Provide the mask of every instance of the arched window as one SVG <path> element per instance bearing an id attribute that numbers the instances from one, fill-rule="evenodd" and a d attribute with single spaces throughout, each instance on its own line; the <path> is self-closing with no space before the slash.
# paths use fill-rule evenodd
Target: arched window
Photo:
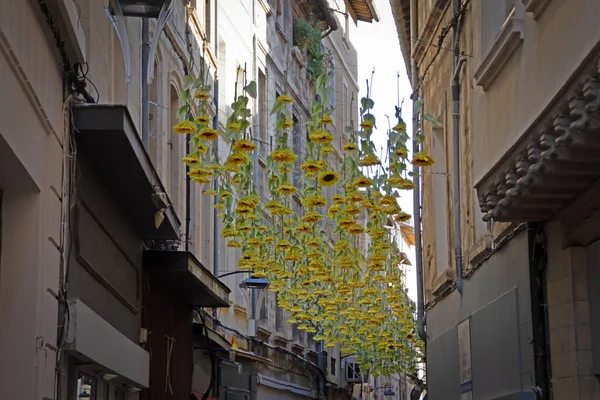
<path id="1" fill-rule="evenodd" d="M 180 135 L 170 131 L 167 150 L 167 167 L 168 173 L 166 186 L 172 205 L 180 220 L 184 221 L 184 195 L 183 191 L 185 188 L 185 167 L 181 160 L 183 158 L 185 150 L 185 139 Z M 169 127 L 177 123 L 177 111 L 179 107 L 178 94 L 177 90 L 174 85 L 170 85 Z"/>

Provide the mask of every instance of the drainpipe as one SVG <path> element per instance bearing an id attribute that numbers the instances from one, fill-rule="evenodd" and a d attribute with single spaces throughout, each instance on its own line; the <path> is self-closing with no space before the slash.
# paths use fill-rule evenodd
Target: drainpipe
<path id="1" fill-rule="evenodd" d="M 453 125 L 453 176 L 454 208 L 454 247 L 456 267 L 456 286 L 458 291 L 462 296 L 463 290 L 463 266 L 462 243 L 461 231 L 460 186 L 460 133 L 459 129 L 460 123 L 460 81 L 459 74 L 461 67 L 467 59 L 463 57 L 459 57 L 459 45 L 461 22 L 457 20 L 453 28 L 453 47 L 454 45 L 453 64 L 452 97 L 453 107 L 452 115 Z M 460 4 L 460 0 L 452 0 L 453 15 L 458 15 Z"/>
<path id="2" fill-rule="evenodd" d="M 149 96 L 148 73 L 148 69 L 150 45 L 149 26 L 149 22 L 148 18 L 142 18 L 142 76 L 141 80 L 142 100 L 142 141 L 145 149 L 148 151 L 149 147 Z"/>
<path id="3" fill-rule="evenodd" d="M 213 248 L 214 258 L 213 262 L 214 266 L 214 276 L 219 276 L 219 245 L 218 222 L 218 209 L 213 208 Z M 219 86 L 217 73 L 215 72 L 213 101 L 215 105 L 215 116 L 213 120 L 213 129 L 219 131 L 219 104 L 218 100 L 219 92 Z M 218 179 L 214 179 L 214 190 L 218 192 Z M 219 200 L 218 194 L 214 196 L 214 203 L 217 204 Z M 218 138 L 215 142 L 215 148 L 218 156 Z"/>
<path id="4" fill-rule="evenodd" d="M 427 339 L 425 328 L 424 301 L 424 288 L 422 254 L 421 223 L 421 201 L 419 167 L 413 164 L 413 180 L 415 187 L 413 191 L 413 210 L 415 237 L 415 249 L 417 284 L 417 313 L 418 335 L 425 343 Z M 412 50 L 416 46 L 417 28 L 417 0 L 410 0 L 410 7 L 411 65 L 411 84 L 414 89 L 418 84 L 418 68 L 415 60 L 412 56 Z M 413 101 L 412 115 L 413 137 L 413 155 L 419 151 L 419 144 L 414 138 L 417 131 L 418 121 L 417 111 L 415 105 L 416 97 Z M 418 96 L 415 92 L 414 96 Z"/>
<path id="5" fill-rule="evenodd" d="M 318 367 L 322 372 L 324 369 L 324 357 L 323 353 L 324 345 L 323 339 L 318 342 Z M 319 389 L 318 393 L 319 399 L 323 399 L 326 397 L 324 396 L 325 382 L 324 375 L 320 372 L 318 381 Z"/>

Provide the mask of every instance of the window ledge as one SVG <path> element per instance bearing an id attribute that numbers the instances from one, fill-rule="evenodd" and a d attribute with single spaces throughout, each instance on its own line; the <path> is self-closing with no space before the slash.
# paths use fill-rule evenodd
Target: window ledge
<path id="1" fill-rule="evenodd" d="M 345 36 L 342 38 L 342 42 L 346 51 L 348 51 L 350 50 L 350 46 L 349 41 Z"/>
<path id="2" fill-rule="evenodd" d="M 276 30 L 278 34 L 284 43 L 288 43 L 289 39 L 280 23 L 276 23 Z"/>
<path id="3" fill-rule="evenodd" d="M 508 60 L 521 44 L 523 39 L 523 20 L 514 18 L 509 18 L 503 26 L 499 36 L 496 40 L 492 47 L 484 58 L 481 64 L 475 73 L 474 77 L 478 86 L 482 86 L 484 91 L 489 88 Z"/>
<path id="4" fill-rule="evenodd" d="M 258 2 L 262 7 L 265 12 L 267 17 L 269 17 L 274 14 L 273 13 L 271 7 L 266 0 L 259 0 Z"/>
<path id="5" fill-rule="evenodd" d="M 533 20 L 537 20 L 546 8 L 550 1 L 551 0 L 523 0 L 525 7 L 525 11 L 533 13 Z"/>

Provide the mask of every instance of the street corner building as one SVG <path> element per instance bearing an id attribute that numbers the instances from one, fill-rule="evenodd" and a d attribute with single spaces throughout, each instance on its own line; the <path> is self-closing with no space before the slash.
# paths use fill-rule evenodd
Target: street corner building
<path id="1" fill-rule="evenodd" d="M 202 399 L 259 399 L 351 398 L 350 388 L 362 379 L 354 373 L 352 357 L 342 355 L 339 345 L 326 350 L 308 333 L 287 322 L 288 313 L 279 307 L 275 293 L 268 293 L 258 279 L 236 272 L 240 253 L 220 238 L 223 227 L 214 208 L 219 199 L 205 194 L 205 188 L 190 182 L 183 159 L 187 153 L 187 139 L 171 128 L 186 117 L 180 113 L 182 93 L 189 89 L 188 77 L 204 76 L 213 102 L 206 112 L 216 131 L 224 132 L 229 100 L 238 94 L 238 83 L 248 78 L 257 82 L 257 99 L 250 102 L 252 124 L 262 144 L 257 162 L 259 196 L 266 196 L 265 160 L 274 124 L 266 105 L 286 92 L 294 95 L 294 149 L 301 149 L 307 138 L 300 131 L 306 124 L 315 89 L 310 63 L 313 56 L 294 37 L 295 25 L 314 17 L 322 29 L 321 45 L 332 55 L 330 84 L 335 130 L 334 149 L 341 163 L 341 148 L 350 141 L 343 128 L 359 117 L 354 101 L 358 96 L 357 52 L 351 39 L 358 23 L 374 23 L 380 20 L 372 0 L 329 1 L 325 0 L 145 0 L 27 0 L 0 2 L 0 284 L 0 398 L 48 400 Z"/>
<path id="2" fill-rule="evenodd" d="M 599 2 L 591 0 L 433 1 L 391 0 L 399 41 L 411 81 L 418 129 L 424 135 L 423 148 L 436 159 L 432 171 L 422 173 L 422 279 L 427 361 L 426 380 L 429 400 L 474 399 L 600 399 L 600 234 L 599 215 L 600 49 Z"/>

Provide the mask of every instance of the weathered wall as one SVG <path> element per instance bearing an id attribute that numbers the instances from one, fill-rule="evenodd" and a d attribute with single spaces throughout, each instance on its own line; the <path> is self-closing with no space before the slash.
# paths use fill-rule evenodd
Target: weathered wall
<path id="1" fill-rule="evenodd" d="M 459 353 L 457 325 L 468 318 L 470 325 L 470 368 L 472 372 L 473 399 L 498 399 L 505 395 L 532 391 L 530 382 L 534 379 L 533 349 L 530 339 L 532 332 L 527 233 L 521 232 L 480 267 L 465 283 L 462 296 L 455 290 L 429 310 L 427 316 L 428 350 L 427 379 L 430 399 L 460 399 L 460 359 L 465 356 Z"/>
<path id="2" fill-rule="evenodd" d="M 599 363 L 598 350 L 593 354 L 593 345 L 599 335 L 592 328 L 592 324 L 598 324 L 600 317 L 596 301 L 598 297 L 598 280 L 593 280 L 600 262 L 600 242 L 595 242 L 586 247 L 571 247 L 563 248 L 562 239 L 562 225 L 556 220 L 545 227 L 548 243 L 547 287 L 548 307 L 548 327 L 550 344 L 553 394 L 555 399 L 596 399 L 600 397 L 600 381 L 594 374 L 594 363 Z"/>

